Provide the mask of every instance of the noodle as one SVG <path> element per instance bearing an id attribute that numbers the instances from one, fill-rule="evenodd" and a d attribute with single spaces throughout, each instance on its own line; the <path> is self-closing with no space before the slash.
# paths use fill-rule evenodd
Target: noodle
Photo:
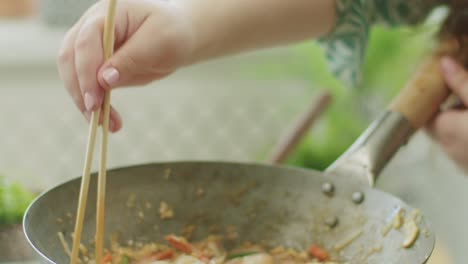
<path id="1" fill-rule="evenodd" d="M 69 246 L 62 232 L 58 232 L 58 236 L 63 248 L 64 248 L 65 253 L 70 257 L 71 255 L 71 251 Z"/>

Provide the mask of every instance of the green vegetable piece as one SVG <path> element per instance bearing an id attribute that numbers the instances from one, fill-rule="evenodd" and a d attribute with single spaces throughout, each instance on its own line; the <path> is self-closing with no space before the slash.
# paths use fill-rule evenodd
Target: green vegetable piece
<path id="1" fill-rule="evenodd" d="M 127 256 L 123 256 L 121 262 L 121 264 L 130 264 L 130 261 L 128 257 Z"/>
<path id="2" fill-rule="evenodd" d="M 246 251 L 248 252 L 244 252 L 234 253 L 227 256 L 227 260 L 238 258 L 244 257 L 252 255 L 258 254 L 261 252 L 255 251 Z"/>

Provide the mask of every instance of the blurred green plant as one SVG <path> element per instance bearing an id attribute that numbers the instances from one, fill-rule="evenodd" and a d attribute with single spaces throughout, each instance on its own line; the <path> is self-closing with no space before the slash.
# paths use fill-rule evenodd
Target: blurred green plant
<path id="1" fill-rule="evenodd" d="M 28 191 L 23 187 L 19 184 L 15 183 L 10 183 L 2 177 L 0 175 L 0 225 L 15 224 L 21 223 L 24 213 L 28 206 L 34 198 L 34 194 Z"/>
<path id="2" fill-rule="evenodd" d="M 363 131 L 372 119 L 376 117 L 403 86 L 422 57 L 431 46 L 437 24 L 424 24 L 417 27 L 388 28 L 381 26 L 376 26 L 371 30 L 366 57 L 362 67 L 362 81 L 358 87 L 350 87 L 338 81 L 329 71 L 323 50 L 317 43 L 307 42 L 290 48 L 291 58 L 280 63 L 271 61 L 256 67 L 254 71 L 257 76 L 263 78 L 294 78 L 308 81 L 313 90 L 327 88 L 333 96 L 333 103 L 316 126 L 303 141 L 286 163 L 293 165 L 323 170 L 343 153 Z"/>

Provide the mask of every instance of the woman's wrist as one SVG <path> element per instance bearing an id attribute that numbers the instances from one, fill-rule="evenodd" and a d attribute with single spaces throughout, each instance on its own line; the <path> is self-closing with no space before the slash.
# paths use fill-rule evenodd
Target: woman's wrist
<path id="1" fill-rule="evenodd" d="M 279 0 L 259 0 L 255 1 L 247 0 L 226 1 L 218 0 L 185 0 L 180 2 L 183 15 L 190 25 L 192 34 L 192 49 L 186 64 L 191 64 L 201 61 L 251 50 L 282 45 L 315 38 L 327 34 L 335 24 L 335 2 L 331 0 L 293 0 L 289 1 Z"/>
<path id="2" fill-rule="evenodd" d="M 189 49 L 187 58 L 184 63 L 184 65 L 190 65 L 208 59 L 218 52 L 221 45 L 218 44 L 222 38 L 223 30 L 220 24 L 224 22 L 218 19 L 219 13 L 215 9 L 217 5 L 216 3 L 211 9 L 208 4 L 213 1 L 208 0 L 187 0 L 182 2 L 180 8 L 182 13 L 181 14 L 186 22 L 189 30 L 186 32 L 190 35 L 187 38 L 189 42 Z"/>

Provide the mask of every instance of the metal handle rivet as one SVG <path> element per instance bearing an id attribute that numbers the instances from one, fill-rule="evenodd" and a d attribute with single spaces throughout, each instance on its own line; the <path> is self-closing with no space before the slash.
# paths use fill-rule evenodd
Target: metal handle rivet
<path id="1" fill-rule="evenodd" d="M 337 217 L 333 216 L 332 217 L 328 217 L 325 221 L 325 225 L 326 225 L 330 228 L 334 228 L 338 225 L 338 221 L 339 222 Z"/>
<path id="2" fill-rule="evenodd" d="M 352 195 L 352 201 L 356 204 L 361 204 L 364 200 L 364 194 L 361 192 L 354 192 Z"/>
<path id="3" fill-rule="evenodd" d="M 322 192 L 327 195 L 332 195 L 334 192 L 334 185 L 332 183 L 328 182 L 327 182 L 322 185 Z"/>

